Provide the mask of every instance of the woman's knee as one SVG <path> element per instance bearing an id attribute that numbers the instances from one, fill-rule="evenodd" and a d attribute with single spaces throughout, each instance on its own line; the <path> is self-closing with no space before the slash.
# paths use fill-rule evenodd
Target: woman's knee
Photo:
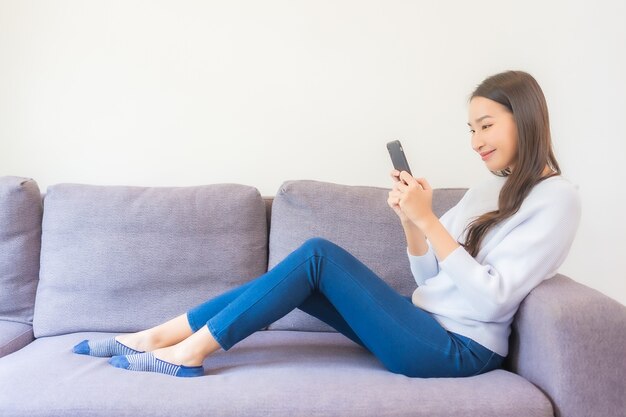
<path id="1" fill-rule="evenodd" d="M 330 241 L 322 237 L 313 237 L 306 240 L 301 246 L 303 248 L 313 250 L 318 249 L 322 249 L 335 248 L 337 245 Z"/>

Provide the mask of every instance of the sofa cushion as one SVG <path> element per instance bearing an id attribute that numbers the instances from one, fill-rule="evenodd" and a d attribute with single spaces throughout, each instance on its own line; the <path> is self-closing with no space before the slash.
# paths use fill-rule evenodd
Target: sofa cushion
<path id="1" fill-rule="evenodd" d="M 256 188 L 237 184 L 221 184 L 187 187 L 147 187 L 58 184 L 49 187 L 44 200 L 40 282 L 37 291 L 34 325 L 35 337 L 47 336 L 80 331 L 136 331 L 153 326 L 183 313 L 193 306 L 265 272 L 267 263 L 267 231 L 265 205 Z"/>
<path id="2" fill-rule="evenodd" d="M 0 320 L 0 358 L 14 352 L 29 344 L 34 340 L 32 326 L 27 324 Z"/>
<path id="3" fill-rule="evenodd" d="M 0 320 L 32 325 L 36 289 L 38 280 L 41 237 L 42 199 L 37 183 L 32 179 L 14 176 L 0 177 Z"/>
<path id="4" fill-rule="evenodd" d="M 389 189 L 369 186 L 354 186 L 307 180 L 283 182 L 273 202 L 270 233 L 268 269 L 273 267 L 309 238 L 319 236 L 334 242 L 349 251 L 400 293 L 409 297 L 416 288 L 406 252 L 406 240 L 399 218 L 387 204 Z M 334 331 L 331 327 L 299 310 L 295 310 L 269 326 L 269 329 L 324 331 Z M 433 211 L 439 217 L 457 203 L 467 190 L 459 188 L 435 189 L 433 195 Z"/>
<path id="5" fill-rule="evenodd" d="M 73 354 L 70 347 L 81 340 L 109 337 L 114 334 L 79 333 L 39 339 L 9 357 L 0 359 L 0 413 L 3 417 L 32 416 L 181 416 L 309 416 L 318 415 L 376 417 L 388 415 L 437 417 L 454 415 L 492 417 L 518 416 L 529 417 L 554 415 L 550 402 L 539 389 L 517 375 L 503 370 L 498 370 L 468 378 L 411 378 L 385 370 L 378 360 L 366 350 L 338 333 L 279 331 L 261 331 L 249 336 L 227 352 L 219 351 L 204 361 L 205 375 L 197 378 L 178 378 L 161 374 L 121 370 L 108 364 L 107 359 Z"/>

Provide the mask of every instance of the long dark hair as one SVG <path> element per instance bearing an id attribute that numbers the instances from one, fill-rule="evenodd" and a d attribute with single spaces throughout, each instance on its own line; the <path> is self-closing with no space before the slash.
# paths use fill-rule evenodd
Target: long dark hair
<path id="1" fill-rule="evenodd" d="M 495 175 L 507 178 L 499 194 L 498 209 L 484 214 L 473 220 L 466 228 L 467 233 L 465 243 L 460 244 L 474 257 L 478 254 L 481 242 L 486 233 L 496 225 L 515 214 L 528 194 L 535 185 L 551 176 L 560 175 L 561 171 L 554 155 L 551 138 L 547 105 L 544 95 L 537 81 L 528 73 L 521 71 L 507 71 L 486 78 L 471 95 L 468 101 L 475 97 L 483 97 L 497 102 L 506 107 L 512 114 L 516 123 L 518 138 L 515 168 L 512 173 L 508 167 L 500 171 L 490 171 Z M 543 172 L 547 164 L 555 173 L 544 177 Z"/>

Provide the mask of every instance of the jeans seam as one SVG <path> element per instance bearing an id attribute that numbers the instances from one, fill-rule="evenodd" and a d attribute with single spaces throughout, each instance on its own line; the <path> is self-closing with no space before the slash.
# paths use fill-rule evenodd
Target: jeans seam
<path id="1" fill-rule="evenodd" d="M 492 359 L 494 357 L 495 353 L 496 352 L 492 352 L 489 358 L 488 359 L 480 369 L 480 370 L 476 372 L 476 373 L 471 376 L 474 376 L 479 375 L 485 369 Z"/>
<path id="2" fill-rule="evenodd" d="M 382 310 L 385 315 L 395 322 L 408 334 L 414 337 L 438 352 L 446 354 L 447 352 L 441 349 L 437 346 L 410 331 L 403 326 L 395 317 L 390 314 L 384 308 L 380 310 Z M 327 256 L 325 257 L 340 269 L 349 276 L 353 278 L 353 281 L 363 289 L 365 294 L 378 305 L 383 308 L 383 305 L 379 303 L 377 299 L 371 296 L 367 290 L 355 279 L 351 273 L 342 268 L 342 267 Z M 324 256 L 324 255 L 318 255 L 320 256 Z M 416 308 L 420 307 L 414 306 Z M 317 255 L 313 255 L 314 256 L 319 256 Z"/>
<path id="3" fill-rule="evenodd" d="M 222 349 L 226 351 L 227 349 L 222 341 L 220 337 L 218 337 L 217 333 L 214 327 L 210 322 L 210 320 L 209 320 L 206 325 L 209 331 L 213 337 L 218 343 Z M 229 349 L 232 346 L 228 346 Z"/>

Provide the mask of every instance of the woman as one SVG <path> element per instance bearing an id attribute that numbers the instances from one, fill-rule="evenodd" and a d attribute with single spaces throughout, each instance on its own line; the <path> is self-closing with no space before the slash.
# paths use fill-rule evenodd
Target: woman
<path id="1" fill-rule="evenodd" d="M 227 350 L 249 335 L 273 322 L 297 307 L 327 323 L 374 354 L 389 371 L 413 377 L 448 377 L 477 375 L 500 367 L 507 354 L 511 322 L 520 303 L 535 286 L 554 275 L 566 257 L 575 235 L 580 216 L 580 202 L 576 189 L 563 177 L 552 150 L 547 106 L 542 91 L 533 77 L 522 71 L 509 71 L 486 78 L 476 89 L 469 100 L 469 122 L 472 146 L 495 177 L 469 190 L 459 203 L 438 219 L 432 211 L 432 190 L 425 178 L 416 179 L 406 172 L 391 171 L 394 184 L 386 201 L 399 217 L 405 231 L 410 267 L 418 286 L 410 300 L 397 293 L 361 262 L 336 244 L 320 238 L 309 239 L 268 272 L 249 282 L 212 299 L 167 322 L 149 329 L 108 339 L 82 342 L 74 347 L 75 353 L 113 357 L 108 361 L 114 366 L 130 370 L 149 371 L 184 377 L 204 375 L 203 360 L 220 348 Z"/>

